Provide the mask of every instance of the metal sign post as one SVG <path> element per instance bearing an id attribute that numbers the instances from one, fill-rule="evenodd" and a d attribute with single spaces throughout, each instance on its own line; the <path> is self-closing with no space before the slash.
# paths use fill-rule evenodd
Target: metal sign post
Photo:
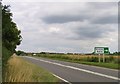
<path id="1" fill-rule="evenodd" d="M 100 53 L 99 55 L 99 64 L 101 62 Z"/>
<path id="2" fill-rule="evenodd" d="M 103 62 L 105 62 L 105 57 L 103 53 Z"/>

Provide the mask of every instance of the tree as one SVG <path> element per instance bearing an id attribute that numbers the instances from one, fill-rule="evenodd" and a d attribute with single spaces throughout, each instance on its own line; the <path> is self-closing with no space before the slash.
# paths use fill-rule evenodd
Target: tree
<path id="1" fill-rule="evenodd" d="M 3 6 L 0 1 L 0 8 L 2 9 L 1 13 L 2 11 L 2 71 L 3 75 L 2 76 L 3 80 L 2 78 L 3 82 L 5 79 L 5 75 L 4 75 L 7 69 L 6 66 L 7 62 L 10 57 L 15 51 L 17 45 L 20 45 L 21 41 L 22 38 L 20 34 L 21 33 L 20 29 L 19 31 L 16 25 L 17 24 L 13 22 L 12 19 L 12 12 L 11 14 L 9 7 L 11 6 L 5 5 Z"/>
<path id="2" fill-rule="evenodd" d="M 113 55 L 120 55 L 120 52 L 114 52 Z"/>
<path id="3" fill-rule="evenodd" d="M 27 54 L 23 51 L 18 50 L 17 52 L 16 50 L 16 54 L 19 55 L 17 56 L 22 55 L 20 56 L 25 55 Z"/>
<path id="4" fill-rule="evenodd" d="M 12 16 L 13 16 L 11 12 L 10 11 L 9 7 L 11 6 L 7 5 L 4 5 L 6 6 L 2 6 L 2 39 L 3 43 L 2 41 L 3 45 L 4 46 L 9 50 L 12 52 L 15 52 L 16 46 L 19 45 L 20 45 L 21 39 L 22 38 L 20 34 L 21 33 L 20 29 L 19 31 L 16 25 L 17 24 L 12 21 Z"/>

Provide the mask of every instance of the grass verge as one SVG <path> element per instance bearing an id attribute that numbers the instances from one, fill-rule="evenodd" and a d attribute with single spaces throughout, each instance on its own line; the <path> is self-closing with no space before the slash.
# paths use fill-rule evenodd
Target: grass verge
<path id="1" fill-rule="evenodd" d="M 2 59 L 0 57 L 0 84 L 2 81 Z"/>
<path id="2" fill-rule="evenodd" d="M 7 70 L 5 74 L 5 78 L 4 82 L 47 82 L 47 84 L 50 82 L 59 82 L 59 79 L 53 76 L 52 74 L 45 70 L 33 64 L 28 62 L 21 58 L 16 56 L 12 56 L 8 61 L 7 66 Z"/>
<path id="3" fill-rule="evenodd" d="M 72 59 L 74 60 L 70 59 L 58 58 L 57 58 L 46 56 L 45 57 L 41 56 L 43 59 L 44 58 L 49 58 L 50 59 L 63 61 L 75 63 L 83 64 L 96 66 L 108 68 L 113 69 L 119 69 L 120 68 L 118 63 L 111 63 L 113 62 L 109 63 L 105 63 L 101 62 L 102 63 L 96 62 L 90 62 L 77 60 Z M 35 57 L 41 57 L 39 56 L 38 56 Z"/>

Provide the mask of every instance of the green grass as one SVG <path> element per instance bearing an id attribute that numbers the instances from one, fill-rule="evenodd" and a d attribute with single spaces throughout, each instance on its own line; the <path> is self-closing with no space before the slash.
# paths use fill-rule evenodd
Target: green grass
<path id="1" fill-rule="evenodd" d="M 6 48 L 7 47 L 2 46 L 2 63 L 3 61 L 2 65 L 3 63 L 3 68 L 5 68 L 6 64 L 6 63 L 10 57 L 13 53 Z"/>
<path id="2" fill-rule="evenodd" d="M 83 64 L 96 66 L 108 68 L 114 69 L 118 69 L 118 64 L 112 63 L 106 63 L 100 62 L 102 63 L 96 62 L 92 62 L 82 61 L 70 60 L 61 59 L 57 59 L 55 60 L 59 60 L 63 61 L 76 63 Z"/>
<path id="3" fill-rule="evenodd" d="M 2 82 L 2 61 L 0 57 L 0 82 Z"/>
<path id="4" fill-rule="evenodd" d="M 53 59 L 53 60 L 60 60 L 60 61 L 73 62 L 73 63 L 86 64 L 86 65 L 93 65 L 93 66 L 105 67 L 105 68 L 110 68 L 110 69 L 118 69 L 119 67 L 118 67 L 118 63 L 115 63 L 111 61 L 111 62 L 108 62 L 108 63 L 103 63 L 102 61 L 100 64 L 99 62 L 90 62 L 86 60 L 86 58 L 85 59 L 79 60 L 79 59 L 71 59 L 71 58 L 69 58 L 68 56 L 65 55 L 61 55 L 61 56 L 59 55 L 57 56 L 57 55 L 53 55 L 53 56 L 49 55 L 47 56 L 47 55 L 44 56 L 43 54 L 42 56 L 39 55 L 39 56 L 35 56 L 35 57 L 43 57 L 43 58 L 49 58 L 49 59 Z M 60 56 L 60 57 L 59 57 Z"/>
<path id="5" fill-rule="evenodd" d="M 3 76 L 2 74 L 2 79 L 3 81 L 5 77 L 6 65 L 9 58 L 12 54 L 13 53 L 6 48 L 7 47 L 2 46 L 2 70 Z"/>
<path id="6" fill-rule="evenodd" d="M 118 64 L 112 63 L 104 63 L 100 62 L 102 63 L 94 62 L 75 62 L 78 63 L 89 65 L 92 65 L 102 67 L 114 69 L 118 69 Z"/>
<path id="7" fill-rule="evenodd" d="M 59 79 L 55 77 L 49 72 L 41 68 L 40 67 L 33 64 L 29 62 L 28 62 L 21 58 L 16 56 L 12 56 L 9 60 L 7 66 L 7 70 L 5 74 L 5 78 L 4 82 L 47 82 L 47 83 L 48 84 L 48 82 L 57 82 L 61 81 Z"/>

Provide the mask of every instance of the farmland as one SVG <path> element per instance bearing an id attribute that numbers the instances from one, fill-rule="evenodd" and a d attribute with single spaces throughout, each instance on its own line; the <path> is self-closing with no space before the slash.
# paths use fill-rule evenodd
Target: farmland
<path id="1" fill-rule="evenodd" d="M 91 65 L 103 67 L 115 69 L 118 69 L 120 67 L 118 65 L 120 62 L 119 58 L 120 60 L 120 56 L 119 56 L 115 55 L 117 56 L 109 55 L 105 55 L 105 62 L 104 63 L 102 62 L 103 60 L 102 56 L 103 58 L 102 54 L 100 57 L 101 61 L 99 64 L 98 59 L 99 61 L 98 56 L 99 55 L 75 55 L 61 54 L 37 54 L 36 57 L 41 57 L 48 58 L 56 60 L 60 60 L 64 61 L 77 63 Z"/>

